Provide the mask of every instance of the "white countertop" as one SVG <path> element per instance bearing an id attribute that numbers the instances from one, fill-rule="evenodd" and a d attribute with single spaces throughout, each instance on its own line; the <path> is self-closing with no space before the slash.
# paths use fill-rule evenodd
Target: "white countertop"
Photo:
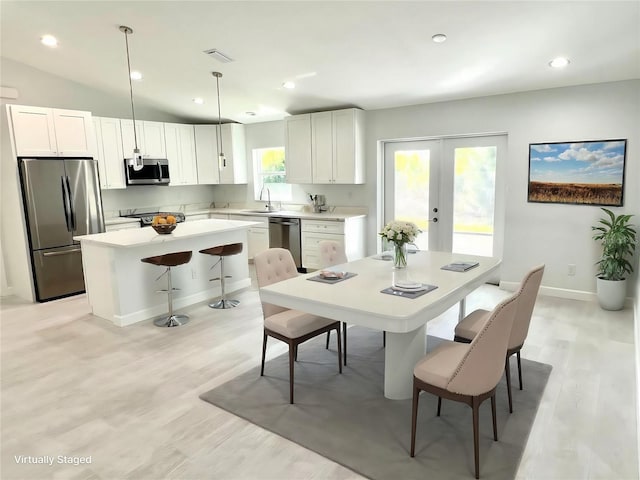
<path id="1" fill-rule="evenodd" d="M 185 215 L 192 215 L 209 213 L 214 214 L 224 214 L 250 216 L 279 217 L 290 217 L 306 219 L 333 221 L 343 221 L 352 218 L 364 217 L 367 215 L 363 214 L 336 212 L 327 212 L 317 213 L 300 210 L 284 210 L 269 212 L 258 212 L 251 209 L 218 208 L 186 212 Z"/>
<path id="2" fill-rule="evenodd" d="M 222 232 L 245 229 L 257 224 L 254 222 L 214 219 L 206 219 L 179 223 L 174 231 L 169 234 L 158 234 L 152 227 L 147 227 L 136 229 L 128 229 L 89 235 L 77 236 L 72 238 L 81 242 L 89 242 L 109 246 L 122 248 L 143 246 L 155 243 L 160 243 L 176 241 L 204 235 L 209 235 Z"/>

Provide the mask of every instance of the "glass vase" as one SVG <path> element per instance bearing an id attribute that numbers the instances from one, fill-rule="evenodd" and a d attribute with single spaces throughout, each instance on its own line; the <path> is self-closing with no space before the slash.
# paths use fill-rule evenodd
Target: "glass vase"
<path id="1" fill-rule="evenodd" d="M 394 242 L 394 268 L 398 269 L 402 269 L 407 267 L 407 247 L 406 243 L 400 244 Z"/>

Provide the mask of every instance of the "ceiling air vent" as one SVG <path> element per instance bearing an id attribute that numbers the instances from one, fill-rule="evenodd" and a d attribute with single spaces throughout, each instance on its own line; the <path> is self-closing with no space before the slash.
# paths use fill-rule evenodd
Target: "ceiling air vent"
<path id="1" fill-rule="evenodd" d="M 213 58 L 222 63 L 228 63 L 233 61 L 233 59 L 216 49 L 210 49 L 203 52 Z"/>

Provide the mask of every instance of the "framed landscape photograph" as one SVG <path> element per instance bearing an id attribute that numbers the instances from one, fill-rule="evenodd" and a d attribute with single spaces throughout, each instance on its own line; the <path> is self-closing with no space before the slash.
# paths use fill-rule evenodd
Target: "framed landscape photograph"
<path id="1" fill-rule="evenodd" d="M 569 142 L 535 143 L 529 144 L 529 173 L 528 202 L 580 204 L 608 206 L 623 206 L 624 179 L 627 139 L 608 140 Z"/>

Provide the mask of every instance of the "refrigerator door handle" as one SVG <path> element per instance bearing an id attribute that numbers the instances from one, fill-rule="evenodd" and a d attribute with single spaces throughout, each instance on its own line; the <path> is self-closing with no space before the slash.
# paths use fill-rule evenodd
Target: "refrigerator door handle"
<path id="1" fill-rule="evenodd" d="M 81 248 L 73 248 L 75 249 L 64 250 L 66 251 L 47 252 L 43 253 L 43 257 L 51 257 L 65 255 L 73 253 L 81 252 Z"/>
<path id="2" fill-rule="evenodd" d="M 62 193 L 63 201 L 63 205 L 66 225 L 67 231 L 71 232 L 71 228 L 69 214 L 69 201 L 66 190 L 65 186 L 64 177 L 60 176 Z"/>
<path id="3" fill-rule="evenodd" d="M 66 182 L 67 196 L 69 204 L 69 213 L 71 230 L 69 231 L 75 231 L 76 229 L 76 222 L 75 213 L 73 209 L 73 200 L 70 187 L 69 178 L 68 176 L 65 176 Z"/>

